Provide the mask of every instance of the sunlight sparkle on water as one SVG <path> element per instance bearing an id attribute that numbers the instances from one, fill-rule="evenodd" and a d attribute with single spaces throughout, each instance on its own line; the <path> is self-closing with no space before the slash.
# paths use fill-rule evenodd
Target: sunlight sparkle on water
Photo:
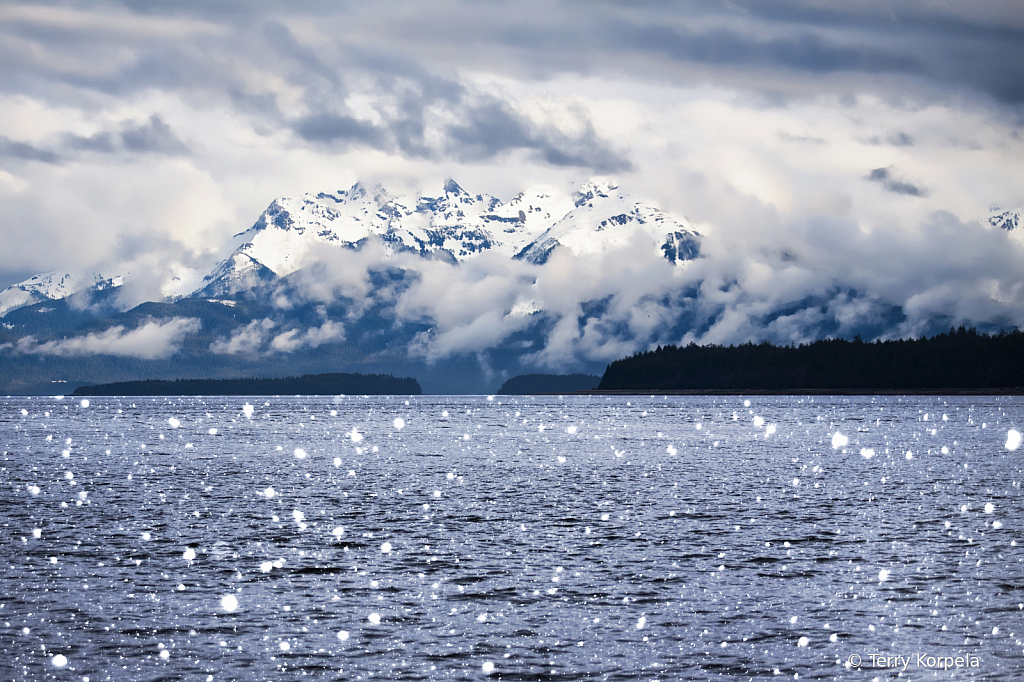
<path id="1" fill-rule="evenodd" d="M 835 679 L 853 673 L 839 665 L 864 642 L 897 650 L 976 651 L 994 680 L 1018 678 L 1020 597 L 1004 586 L 1024 583 L 1022 474 L 1011 426 L 1024 423 L 1024 402 L 1011 396 L 762 396 L 755 411 L 736 396 L 658 396 L 379 396 L 277 397 L 247 423 L 239 397 L 94 398 L 88 410 L 47 398 L 0 398 L 7 531 L 0 539 L 10 589 L 0 607 L 0 669 L 16 660 L 11 679 L 99 679 L 98 669 L 118 670 L 124 679 L 247 679 L 256 664 L 290 679 L 306 671 L 329 679 L 493 679 L 529 675 L 547 679 L 599 679 L 612 669 L 624 679 L 714 681 L 721 670 L 776 670 L 788 679 Z"/>

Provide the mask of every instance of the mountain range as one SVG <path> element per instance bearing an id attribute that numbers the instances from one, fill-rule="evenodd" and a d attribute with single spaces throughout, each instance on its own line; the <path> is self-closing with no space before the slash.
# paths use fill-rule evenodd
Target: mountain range
<path id="1" fill-rule="evenodd" d="M 685 220 L 638 201 L 613 182 L 593 179 L 571 187 L 537 186 L 506 200 L 465 190 L 453 180 L 422 196 L 394 195 L 383 186 L 358 183 L 347 189 L 274 199 L 250 227 L 229 238 L 204 261 L 161 258 L 164 265 L 133 271 L 40 274 L 0 291 L 0 393 L 68 393 L 79 385 L 148 379 L 266 378 L 338 372 L 415 376 L 426 393 L 493 393 L 511 376 L 540 372 L 601 374 L 609 362 L 646 348 L 679 343 L 688 333 L 699 337 L 720 321 L 736 324 L 725 302 L 736 295 L 734 279 L 704 280 L 707 272 L 728 272 L 702 253 L 703 237 Z M 907 316 L 901 307 L 839 283 L 750 313 L 760 327 L 803 320 L 802 336 L 823 339 L 839 334 L 889 338 Z M 983 226 L 1024 244 L 1021 210 L 992 209 Z M 936 317 L 925 332 L 943 332 L 954 320 Z M 798 258 L 781 245 L 778 258 L 786 269 Z M 852 326 L 843 320 L 853 310 L 863 321 Z"/>
<path id="2" fill-rule="evenodd" d="M 142 304 L 125 306 L 122 292 L 144 277 L 136 273 L 44 273 L 0 291 L 0 389 L 17 392 L 60 392 L 64 385 L 139 379 L 277 376 L 323 371 L 392 371 L 419 377 L 427 392 L 491 392 L 509 376 L 528 368 L 554 326 L 540 297 L 517 295 L 499 312 L 507 333 L 483 353 L 479 349 L 437 354 L 424 350 L 438 330 L 435 318 L 446 313 L 396 315 L 396 309 L 408 307 L 403 295 L 438 271 L 474 279 L 478 270 L 514 270 L 519 280 L 532 278 L 560 252 L 581 262 L 595 262 L 637 247 L 671 269 L 699 257 L 701 236 L 686 221 L 634 200 L 613 182 L 589 180 L 569 191 L 555 186 L 533 187 L 504 202 L 485 194 L 473 194 L 449 179 L 436 194 L 415 197 L 395 196 L 379 185 L 275 199 L 248 229 L 226 240 L 212 266 L 203 269 L 178 265 L 164 272 L 144 273 L 160 293 Z M 577 361 L 572 370 L 601 371 L 603 362 Z M 584 321 L 603 303 L 581 300 Z M 349 276 L 361 281 L 353 288 L 344 286 Z M 478 259 L 486 259 L 487 268 L 473 266 Z M 328 281 L 326 292 L 316 288 Z"/>

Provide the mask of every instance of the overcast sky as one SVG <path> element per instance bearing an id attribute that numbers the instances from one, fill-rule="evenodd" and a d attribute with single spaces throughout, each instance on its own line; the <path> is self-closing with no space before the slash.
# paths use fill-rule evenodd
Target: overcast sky
<path id="1" fill-rule="evenodd" d="M 691 221 L 709 238 L 708 252 L 733 262 L 733 271 L 707 274 L 774 291 L 793 285 L 785 262 L 802 259 L 809 273 L 847 271 L 850 282 L 898 305 L 927 305 L 956 317 L 987 287 L 999 304 L 989 317 L 1024 322 L 1023 254 L 1015 244 L 1008 252 L 976 225 L 992 206 L 1024 207 L 1024 4 L 1021 0 L 824 2 L 811 0 L 598 2 L 587 1 L 283 2 L 248 0 L 157 2 L 0 3 L 0 287 L 48 270 L 117 270 L 162 260 L 198 258 L 251 224 L 274 197 L 348 187 L 357 180 L 381 182 L 396 190 L 437 191 L 445 177 L 506 200 L 529 185 L 610 175 L 634 194 Z M 906 297 L 891 292 L 909 282 L 926 282 Z M 966 300 L 947 290 L 963 284 L 976 293 Z M 928 303 L 907 298 L 930 291 Z"/>

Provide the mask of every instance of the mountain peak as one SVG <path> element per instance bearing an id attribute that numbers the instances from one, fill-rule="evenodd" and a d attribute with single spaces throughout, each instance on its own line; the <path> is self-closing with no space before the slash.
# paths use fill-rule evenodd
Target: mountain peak
<path id="1" fill-rule="evenodd" d="M 458 195 L 462 195 L 467 194 L 463 188 L 455 182 L 452 178 L 448 178 L 445 182 L 443 188 L 446 193 L 451 194 Z"/>
<path id="2" fill-rule="evenodd" d="M 359 199 L 368 195 L 368 191 L 364 184 L 360 181 L 356 181 L 347 192 L 339 192 L 339 194 L 346 194 L 349 199 L 352 200 Z"/>
<path id="3" fill-rule="evenodd" d="M 579 207 L 589 203 L 598 198 L 608 198 L 618 190 L 618 185 L 612 181 L 603 181 L 595 179 L 589 179 L 581 184 L 572 196 L 575 206 Z"/>
<path id="4" fill-rule="evenodd" d="M 80 291 L 91 288 L 99 291 L 122 286 L 123 276 L 108 278 L 98 273 L 87 273 L 77 276 L 64 272 L 49 272 L 35 275 L 0 292 L 0 317 L 19 308 L 50 300 L 58 300 L 66 298 Z"/>

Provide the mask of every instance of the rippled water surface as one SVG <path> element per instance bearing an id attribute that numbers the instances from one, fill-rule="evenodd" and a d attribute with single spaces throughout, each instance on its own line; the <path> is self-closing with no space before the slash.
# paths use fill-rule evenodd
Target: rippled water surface
<path id="1" fill-rule="evenodd" d="M 493 680 L 864 679 L 1024 679 L 1024 448 L 1016 449 L 1024 417 L 1020 398 L 636 397 L 421 397 L 259 398 L 0 398 L 0 545 L 0 673 L 4 680 L 253 680 L 280 679 Z"/>

